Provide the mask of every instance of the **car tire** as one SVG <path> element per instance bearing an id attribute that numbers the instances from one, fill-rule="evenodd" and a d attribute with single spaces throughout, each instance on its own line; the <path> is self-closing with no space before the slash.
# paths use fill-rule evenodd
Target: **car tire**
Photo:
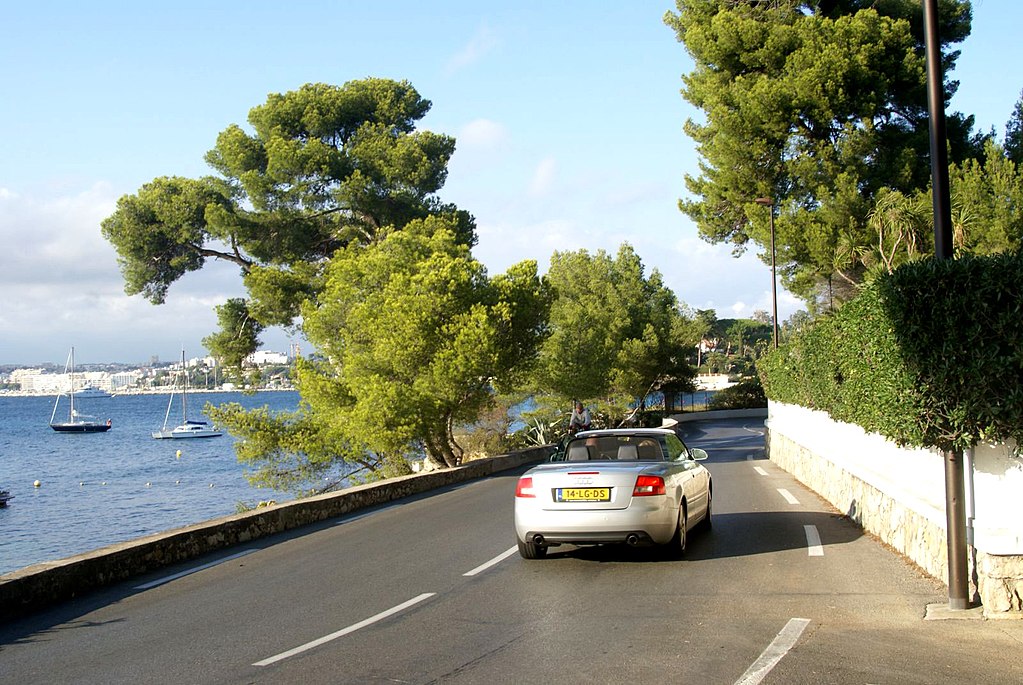
<path id="1" fill-rule="evenodd" d="M 679 559 L 684 555 L 687 539 L 687 523 L 688 517 L 684 502 L 680 507 L 675 533 L 669 542 L 665 545 L 664 550 L 666 556 L 670 559 Z"/>
<path id="2" fill-rule="evenodd" d="M 708 490 L 708 498 L 706 511 L 704 519 L 701 524 L 704 530 L 709 531 L 712 527 L 712 502 L 713 500 L 712 491 Z"/>
<path id="3" fill-rule="evenodd" d="M 525 559 L 541 559 L 545 557 L 547 552 L 547 546 L 539 545 L 532 542 L 526 542 L 518 541 L 518 549 L 521 557 Z"/>

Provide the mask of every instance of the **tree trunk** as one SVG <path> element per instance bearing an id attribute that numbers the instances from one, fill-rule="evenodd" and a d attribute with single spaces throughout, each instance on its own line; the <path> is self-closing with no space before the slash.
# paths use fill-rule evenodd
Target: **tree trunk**
<path id="1" fill-rule="evenodd" d="M 428 456 L 434 464 L 441 468 L 451 468 L 460 464 L 460 459 L 453 449 L 448 426 L 451 422 L 447 422 L 441 429 L 433 431 L 431 435 L 424 439 L 424 443 L 427 451 Z"/>
<path id="2" fill-rule="evenodd" d="M 426 450 L 426 454 L 427 458 L 436 468 L 441 469 L 450 467 L 443 455 L 442 450 L 431 437 L 424 438 L 424 446 Z"/>
<path id="3" fill-rule="evenodd" d="M 445 431 L 446 442 L 453 461 L 453 465 L 458 465 L 462 463 L 464 452 L 455 439 L 453 430 L 454 428 L 453 414 L 449 413 L 446 420 Z"/>

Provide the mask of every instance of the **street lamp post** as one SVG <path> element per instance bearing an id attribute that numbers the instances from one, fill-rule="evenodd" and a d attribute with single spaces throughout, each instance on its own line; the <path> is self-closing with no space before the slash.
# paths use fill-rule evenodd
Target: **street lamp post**
<path id="1" fill-rule="evenodd" d="M 770 236 L 772 287 L 772 312 L 773 334 L 773 345 L 776 350 L 779 345 L 779 336 L 777 304 L 775 234 L 774 221 L 774 199 L 770 197 L 761 197 L 755 199 L 755 203 L 769 207 L 770 216 Z"/>
<path id="2" fill-rule="evenodd" d="M 937 0 L 923 0 L 929 125 L 930 157 L 932 173 L 932 201 L 934 224 L 936 258 L 940 260 L 952 259 L 954 254 L 945 122 L 945 110 L 941 50 L 938 28 L 938 11 Z M 970 607 L 969 588 L 969 558 L 965 504 L 965 469 L 963 453 L 961 449 L 945 451 L 945 480 L 949 610 L 965 610 Z"/>

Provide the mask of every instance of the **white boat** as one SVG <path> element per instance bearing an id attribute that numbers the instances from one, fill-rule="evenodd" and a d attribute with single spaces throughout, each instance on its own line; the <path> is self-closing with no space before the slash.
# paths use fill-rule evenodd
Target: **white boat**
<path id="1" fill-rule="evenodd" d="M 112 394 L 95 386 L 90 385 L 84 387 L 76 392 L 76 395 L 79 399 L 84 398 L 107 398 L 112 397 Z"/>
<path id="2" fill-rule="evenodd" d="M 164 422 L 162 429 L 152 433 L 152 437 L 156 439 L 184 439 L 218 437 L 224 434 L 205 421 L 189 420 L 187 405 L 188 383 L 184 352 L 182 350 L 180 383 L 176 379 L 174 389 L 170 396 Z M 179 397 L 181 409 L 181 423 L 173 428 L 169 428 L 170 415 L 175 401 L 175 397 Z"/>
<path id="3" fill-rule="evenodd" d="M 80 413 L 76 407 L 76 397 L 74 367 L 74 349 L 72 346 L 65 368 L 65 373 L 70 375 L 70 387 L 67 395 L 69 399 L 68 417 L 66 421 L 56 421 L 57 412 L 64 394 L 58 394 L 54 406 L 49 425 L 55 431 L 65 433 L 95 433 L 108 431 L 112 426 L 111 420 L 97 421 L 93 417 Z"/>
<path id="4" fill-rule="evenodd" d="M 158 439 L 180 439 L 195 438 L 218 437 L 224 434 L 212 427 L 205 421 L 186 420 L 186 422 L 168 430 L 166 426 L 162 429 L 152 433 L 152 437 Z"/>

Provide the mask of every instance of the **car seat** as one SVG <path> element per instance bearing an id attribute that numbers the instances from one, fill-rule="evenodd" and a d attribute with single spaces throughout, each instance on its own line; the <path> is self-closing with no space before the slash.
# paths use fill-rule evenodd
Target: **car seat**
<path id="1" fill-rule="evenodd" d="M 633 443 L 619 446 L 617 454 L 617 460 L 637 460 L 638 456 L 637 447 Z"/>
<path id="2" fill-rule="evenodd" d="M 567 455 L 567 461 L 587 461 L 590 457 L 588 447 L 582 443 L 578 445 L 574 445 L 569 448 Z"/>

